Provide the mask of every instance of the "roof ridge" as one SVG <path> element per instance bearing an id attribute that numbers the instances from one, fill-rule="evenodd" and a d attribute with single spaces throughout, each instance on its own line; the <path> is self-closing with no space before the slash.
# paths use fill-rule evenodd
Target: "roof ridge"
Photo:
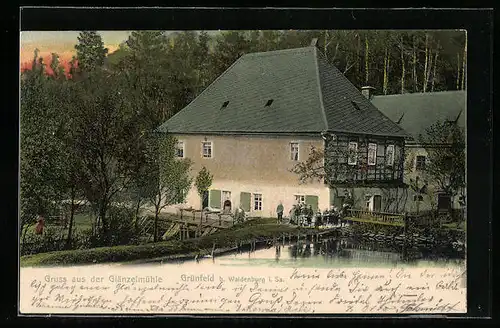
<path id="1" fill-rule="evenodd" d="M 407 96 L 411 96 L 409 95 L 416 96 L 425 96 L 435 94 L 454 93 L 465 93 L 466 95 L 466 90 L 440 90 L 442 91 L 424 92 L 412 92 L 400 94 L 377 95 L 373 96 L 375 97 L 388 97 Z"/>
<path id="2" fill-rule="evenodd" d="M 319 93 L 320 106 L 321 108 L 320 109 L 325 127 L 325 131 L 329 129 L 328 121 L 326 115 L 326 113 L 323 101 L 323 96 L 322 87 L 319 70 L 318 60 L 317 56 L 318 50 L 316 47 L 313 47 L 315 71 L 316 75 L 316 79 Z"/>
<path id="3" fill-rule="evenodd" d="M 307 46 L 305 47 L 290 48 L 284 49 L 280 49 L 269 51 L 253 52 L 244 54 L 242 57 L 265 56 L 279 55 L 286 52 L 292 52 L 300 50 L 311 50 L 311 48 L 316 48 L 313 46 Z"/>
<path id="4" fill-rule="evenodd" d="M 362 97 L 367 100 L 366 101 L 367 105 L 367 109 L 371 111 L 376 112 L 383 118 L 387 119 L 390 123 L 388 124 L 393 124 L 395 128 L 406 134 L 409 134 L 403 129 L 387 116 L 373 104 L 371 100 L 367 99 L 363 96 Z M 331 69 L 342 76 L 344 81 L 345 81 L 346 85 L 349 85 L 360 93 L 359 89 L 334 65 L 330 63 L 328 59 L 321 51 L 317 51 L 325 62 L 327 67 Z M 351 97 L 350 101 L 355 101 Z"/>

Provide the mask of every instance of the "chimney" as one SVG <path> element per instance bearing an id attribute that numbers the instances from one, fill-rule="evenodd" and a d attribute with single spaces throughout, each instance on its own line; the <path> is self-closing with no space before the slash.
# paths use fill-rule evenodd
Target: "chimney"
<path id="1" fill-rule="evenodd" d="M 375 88 L 370 86 L 363 86 L 361 89 L 361 93 L 369 100 L 371 100 L 373 96 L 373 90 L 375 90 Z"/>
<path id="2" fill-rule="evenodd" d="M 311 41 L 310 45 L 311 47 L 315 47 L 317 46 L 318 38 L 313 38 Z"/>

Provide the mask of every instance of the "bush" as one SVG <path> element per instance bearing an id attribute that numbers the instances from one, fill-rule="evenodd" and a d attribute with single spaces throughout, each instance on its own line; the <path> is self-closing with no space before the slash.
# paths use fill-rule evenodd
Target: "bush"
<path id="1" fill-rule="evenodd" d="M 112 207 L 110 210 L 108 215 L 110 224 L 110 245 L 124 245 L 134 243 L 137 241 L 136 235 L 134 227 L 133 220 L 135 215 L 134 211 L 128 208 L 122 207 Z"/>
<path id="2" fill-rule="evenodd" d="M 222 230 L 211 235 L 205 236 L 195 239 L 181 241 L 173 240 L 150 244 L 134 245 L 126 245 L 77 250 L 58 252 L 54 252 L 21 257 L 21 266 L 59 265 L 64 264 L 74 264 L 95 263 L 127 261 L 158 258 L 173 255 L 199 254 L 201 252 L 210 252 L 215 242 L 217 248 L 234 247 L 236 242 L 244 241 L 268 239 L 290 233 L 295 234 L 303 229 L 294 227 L 272 224 L 266 224 L 258 225 L 258 222 L 266 222 L 271 221 L 266 219 L 261 219 L 257 220 L 251 220 L 231 228 Z"/>
<path id="3" fill-rule="evenodd" d="M 36 235 L 34 229 L 34 225 L 28 229 L 24 238 L 24 243 L 21 243 L 21 255 L 34 254 L 44 252 L 48 252 L 61 250 L 65 249 L 66 240 L 66 236 L 65 232 L 63 228 L 58 226 L 47 226 L 45 227 L 43 235 Z"/>

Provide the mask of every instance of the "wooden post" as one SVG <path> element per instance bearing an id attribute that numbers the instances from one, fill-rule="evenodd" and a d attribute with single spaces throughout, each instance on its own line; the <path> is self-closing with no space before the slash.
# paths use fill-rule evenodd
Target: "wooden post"
<path id="1" fill-rule="evenodd" d="M 221 220 L 222 214 L 219 213 L 218 215 L 219 217 L 219 226 L 222 226 L 222 218 Z"/>
<path id="2" fill-rule="evenodd" d="M 214 255 L 215 248 L 215 245 L 217 244 L 213 243 L 212 252 L 211 251 L 211 256 L 214 262 L 214 257 L 215 253 Z"/>
<path id="3" fill-rule="evenodd" d="M 198 236 L 201 236 L 203 229 L 202 221 L 202 217 L 200 215 L 200 218 L 198 230 Z"/>
<path id="4" fill-rule="evenodd" d="M 407 214 L 405 211 L 403 219 L 404 221 L 404 234 L 406 240 L 407 231 L 408 227 L 408 219 Z"/>
<path id="5" fill-rule="evenodd" d="M 406 212 L 405 211 L 403 219 L 404 221 L 404 226 L 403 235 L 404 233 L 403 242 L 403 260 L 407 260 L 407 252 L 408 234 L 408 217 Z"/>

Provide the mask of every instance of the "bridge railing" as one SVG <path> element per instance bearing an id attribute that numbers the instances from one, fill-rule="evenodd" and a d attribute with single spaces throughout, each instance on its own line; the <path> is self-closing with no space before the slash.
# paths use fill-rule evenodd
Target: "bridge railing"
<path id="1" fill-rule="evenodd" d="M 385 212 L 378 212 L 366 210 L 352 209 L 348 209 L 348 216 L 354 218 L 378 222 L 398 224 L 404 224 L 404 214 Z"/>

